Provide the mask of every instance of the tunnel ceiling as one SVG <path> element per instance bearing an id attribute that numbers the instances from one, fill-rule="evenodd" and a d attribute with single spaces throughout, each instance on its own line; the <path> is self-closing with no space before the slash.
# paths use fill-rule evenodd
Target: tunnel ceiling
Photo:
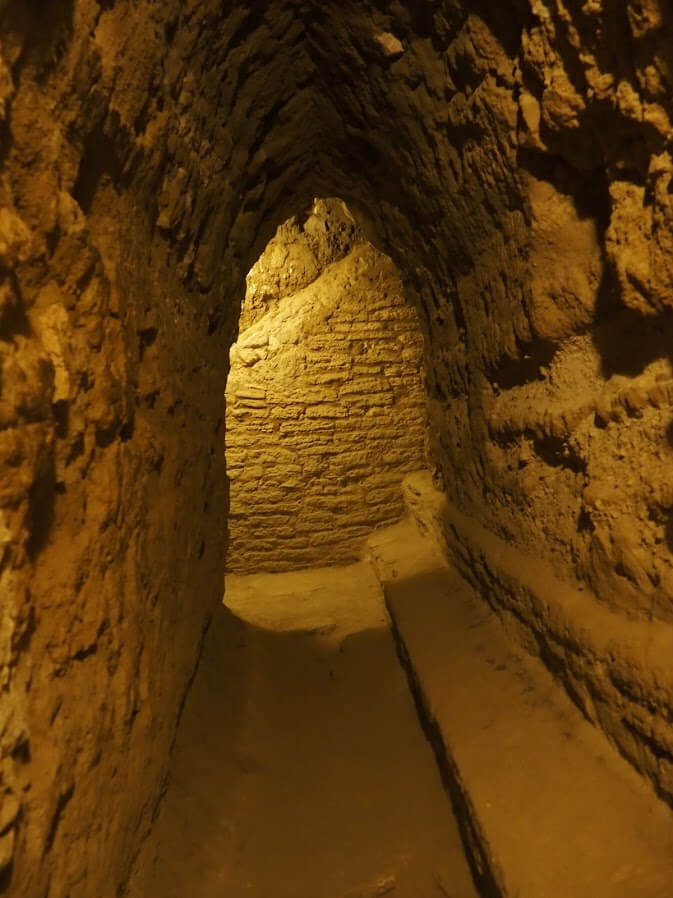
<path id="1" fill-rule="evenodd" d="M 668 627 L 673 609 L 670 466 L 672 225 L 671 185 L 671 10 L 663 0 L 514 0 L 510 2 L 278 2 L 239 4 L 210 0 L 0 1 L 0 596 L 0 781 L 4 794 L 0 824 L 0 871 L 13 897 L 114 895 L 153 816 L 179 707 L 222 582 L 227 501 L 221 448 L 227 349 L 235 334 L 245 275 L 279 224 L 318 196 L 341 196 L 399 268 L 422 317 L 435 460 L 451 505 L 523 558 L 534 556 L 562 581 L 584 589 L 574 608 L 603 608 L 618 633 L 625 619 Z M 472 538 L 455 524 L 455 553 L 475 559 L 477 575 L 515 619 L 528 647 L 537 647 L 591 716 L 665 797 L 673 794 L 669 680 L 637 661 L 627 638 L 607 647 L 552 607 L 559 595 L 551 586 L 542 605 L 497 572 Z"/>

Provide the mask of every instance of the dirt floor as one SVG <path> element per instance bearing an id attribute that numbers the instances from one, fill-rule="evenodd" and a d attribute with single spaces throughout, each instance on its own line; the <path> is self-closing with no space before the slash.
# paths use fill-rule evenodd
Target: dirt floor
<path id="1" fill-rule="evenodd" d="M 169 786 L 155 831 L 143 852 L 149 878 L 137 878 L 130 893 L 136 898 L 239 898 L 370 898 L 387 895 L 409 898 L 476 898 L 450 805 L 442 785 L 431 748 L 422 733 L 404 673 L 398 662 L 379 585 L 368 564 L 287 574 L 229 577 L 225 608 L 216 617 L 179 731 Z"/>

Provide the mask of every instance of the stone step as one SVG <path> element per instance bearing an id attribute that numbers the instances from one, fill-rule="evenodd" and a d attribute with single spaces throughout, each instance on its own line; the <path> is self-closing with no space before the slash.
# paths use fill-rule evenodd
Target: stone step
<path id="1" fill-rule="evenodd" d="M 370 556 L 383 586 L 403 662 L 407 669 L 425 726 L 455 804 L 474 874 L 483 895 L 493 898 L 667 898 L 673 894 L 673 813 L 579 711 L 546 668 L 516 644 L 484 601 L 444 560 L 436 546 L 407 521 L 373 534 L 368 543 Z"/>

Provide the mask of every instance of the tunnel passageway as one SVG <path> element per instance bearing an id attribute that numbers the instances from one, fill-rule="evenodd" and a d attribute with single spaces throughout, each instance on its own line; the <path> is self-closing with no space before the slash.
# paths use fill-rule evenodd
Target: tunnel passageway
<path id="1" fill-rule="evenodd" d="M 384 584 L 398 646 L 416 646 L 409 669 L 427 672 L 423 702 L 444 730 L 472 804 L 461 832 L 492 874 L 494 896 L 598 898 L 587 870 L 613 898 L 669 898 L 673 871 L 673 488 L 673 6 L 665 0 L 334 0 L 0 0 L 0 895 L 7 898 L 123 898 L 139 850 L 157 854 L 156 881 L 137 897 L 209 889 L 272 897 L 292 887 L 369 891 L 455 891 L 432 845 L 455 846 L 440 787 L 384 627 L 245 617 L 241 609 L 218 610 L 225 572 L 244 575 L 359 561 L 363 539 L 405 513 L 400 484 L 422 468 L 415 502 L 454 579 L 420 604 L 408 583 Z M 525 692 L 518 672 L 541 665 L 541 692 Z M 268 244 L 239 321 L 247 274 Z M 556 693 L 571 728 L 547 714 Z M 539 845 L 532 869 L 524 830 Z"/>
<path id="2" fill-rule="evenodd" d="M 398 521 L 404 513 L 401 484 L 405 474 L 426 462 L 427 418 L 422 380 L 422 337 L 417 315 L 405 296 L 399 273 L 365 238 L 344 202 L 327 198 L 282 225 L 250 273 L 226 393 L 226 457 L 231 484 L 225 608 L 217 614 L 179 730 L 168 789 L 155 830 L 141 857 L 132 896 L 299 898 L 370 898 L 391 893 L 404 898 L 476 897 L 453 812 L 429 743 L 425 740 L 403 670 L 399 664 L 379 581 L 368 563 L 324 567 L 362 558 L 367 536 L 378 527 Z"/>
<path id="3" fill-rule="evenodd" d="M 543 668 L 522 656 L 467 583 L 479 565 L 446 565 L 447 502 L 433 479 L 420 321 L 393 262 L 369 242 L 345 203 L 337 199 L 315 199 L 309 208 L 282 224 L 249 274 L 225 397 L 225 448 L 230 487 L 229 532 L 224 607 L 217 612 L 178 732 L 166 794 L 137 864 L 130 897 L 259 898 L 447 898 L 564 897 L 585 898 L 657 898 L 670 875 L 671 815 L 622 761 L 610 755 L 604 739 L 556 689 Z"/>
<path id="4" fill-rule="evenodd" d="M 453 814 L 430 747 L 421 730 L 407 682 L 397 658 L 379 583 L 368 563 L 290 573 L 228 576 L 224 609 L 218 611 L 179 728 L 169 784 L 156 827 L 140 861 L 147 878 L 135 878 L 131 897 L 192 898 L 371 898 L 388 894 L 406 898 L 476 898 Z"/>

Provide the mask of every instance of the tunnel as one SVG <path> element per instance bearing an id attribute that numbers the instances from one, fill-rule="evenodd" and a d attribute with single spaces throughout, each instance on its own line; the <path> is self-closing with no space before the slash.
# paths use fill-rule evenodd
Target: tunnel
<path id="1" fill-rule="evenodd" d="M 0 0 L 0 894 L 15 898 L 153 898 L 157 895 L 347 898 L 440 896 L 665 898 L 673 893 L 673 375 L 671 364 L 673 285 L 673 13 L 666 0 L 361 0 L 161 0 Z"/>

